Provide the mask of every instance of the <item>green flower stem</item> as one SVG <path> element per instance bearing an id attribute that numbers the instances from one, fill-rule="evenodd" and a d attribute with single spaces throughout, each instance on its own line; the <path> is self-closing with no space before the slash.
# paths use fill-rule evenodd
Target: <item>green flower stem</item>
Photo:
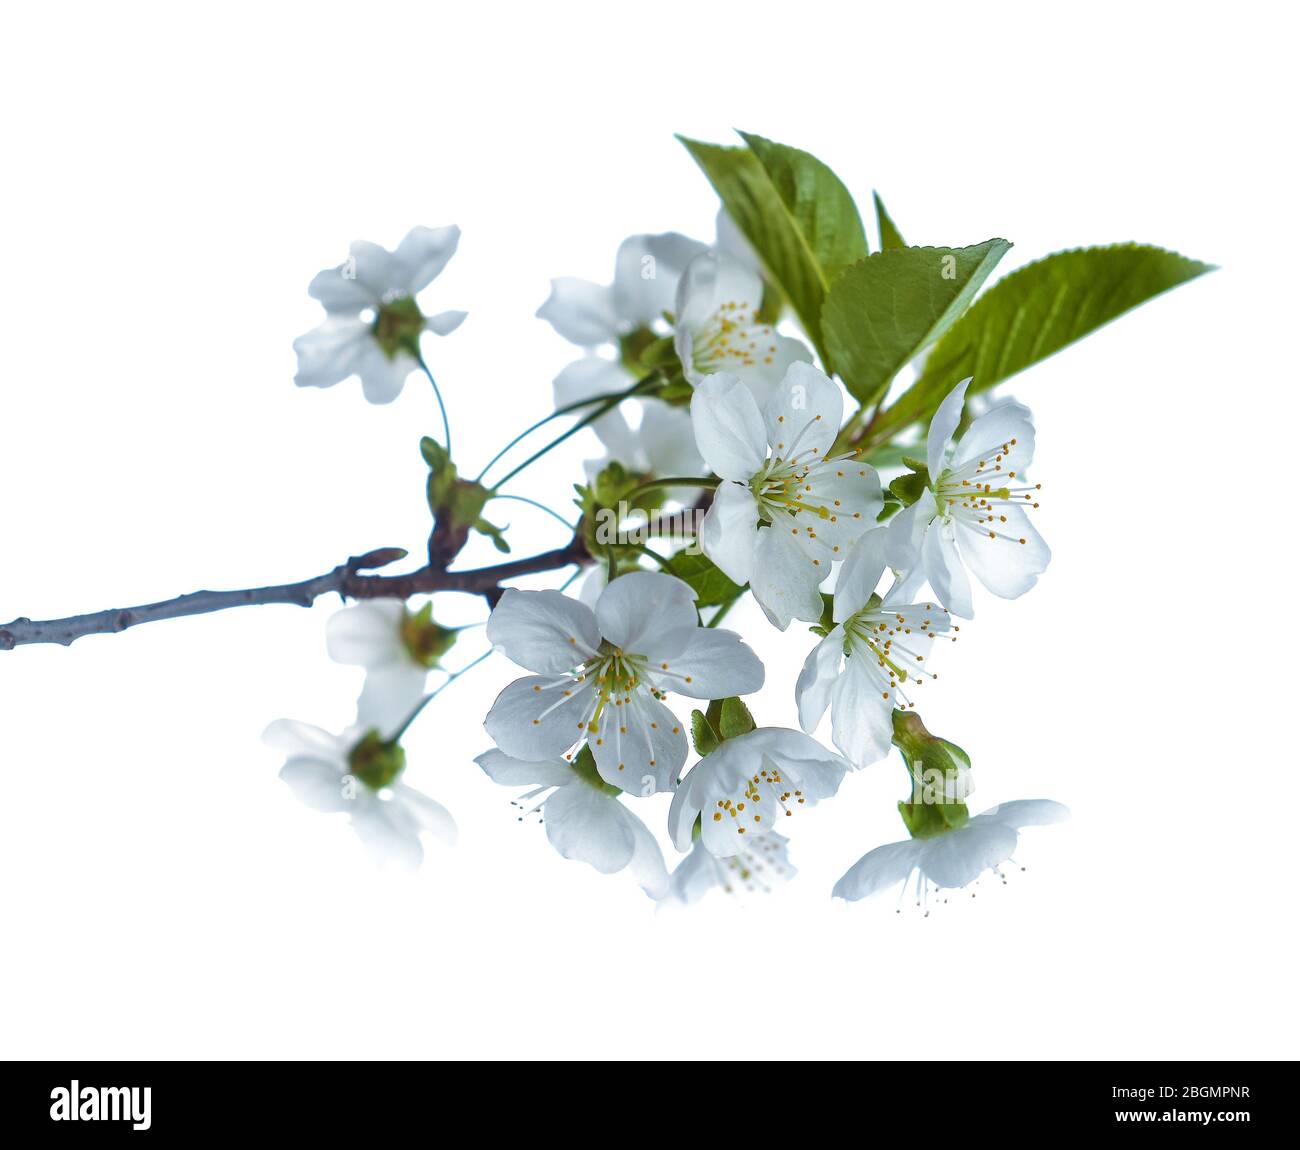
<path id="1" fill-rule="evenodd" d="M 419 356 L 417 361 L 432 386 L 439 409 L 444 427 L 444 448 L 450 458 L 452 449 L 450 428 L 448 415 L 440 389 L 423 357 Z"/>
<path id="2" fill-rule="evenodd" d="M 672 487 L 692 487 L 706 489 L 716 489 L 721 482 L 719 478 L 715 476 L 707 477 L 669 477 L 650 480 L 636 487 L 624 496 L 624 500 L 629 506 L 633 506 L 636 498 L 642 494 L 653 490 Z"/>
<path id="3" fill-rule="evenodd" d="M 561 514 L 550 507 L 538 501 L 525 496 L 505 493 L 495 493 L 489 496 L 489 501 L 498 500 L 505 500 L 523 503 L 543 511 L 564 525 L 571 531 L 576 530 L 576 525 L 570 523 Z"/>
<path id="4" fill-rule="evenodd" d="M 495 484 L 496 489 L 580 430 L 611 410 L 624 400 L 635 396 L 648 394 L 663 381 L 659 372 L 652 372 L 624 391 L 604 397 L 594 397 L 559 408 L 520 433 L 493 456 L 480 472 L 475 481 L 481 483 L 487 471 L 509 451 L 534 431 L 558 417 L 598 403 L 599 407 L 563 434 L 548 444 L 515 468 Z"/>
<path id="5" fill-rule="evenodd" d="M 396 744 L 403 736 L 426 706 L 431 702 L 444 690 L 459 678 L 495 653 L 495 649 L 490 649 L 457 671 L 449 673 L 448 678 L 436 688 L 422 698 L 398 729 L 387 741 Z"/>
<path id="6" fill-rule="evenodd" d="M 711 628 L 718 626 L 742 596 L 737 594 L 737 596 L 721 604 L 709 621 L 706 627 Z"/>

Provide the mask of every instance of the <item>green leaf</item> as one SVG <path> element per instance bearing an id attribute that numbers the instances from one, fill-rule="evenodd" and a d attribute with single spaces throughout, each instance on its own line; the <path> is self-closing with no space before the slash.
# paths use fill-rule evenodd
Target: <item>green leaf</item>
<path id="1" fill-rule="evenodd" d="M 745 135 L 749 148 L 715 145 L 678 136 L 714 188 L 730 216 L 762 259 L 768 274 L 789 301 L 824 362 L 830 363 L 821 340 L 821 308 L 833 275 L 868 251 L 860 216 L 846 188 L 826 165 L 807 153 L 752 135 Z"/>
<path id="2" fill-rule="evenodd" d="M 918 420 L 929 419 L 945 395 L 962 379 L 974 377 L 968 396 L 984 390 L 1047 357 L 1149 299 L 1213 270 L 1214 266 L 1156 247 L 1133 243 L 1057 253 L 1018 270 L 993 285 L 933 348 L 920 379 L 873 425 L 873 436 L 885 436 Z"/>
<path id="3" fill-rule="evenodd" d="M 907 246 L 878 193 L 873 192 L 873 196 L 882 251 L 902 248 Z"/>
<path id="4" fill-rule="evenodd" d="M 698 607 L 716 606 L 733 601 L 743 593 L 744 588 L 730 580 L 716 565 L 703 554 L 693 554 L 684 548 L 669 559 L 667 571 L 690 585 L 696 594 Z"/>
<path id="5" fill-rule="evenodd" d="M 966 248 L 897 248 L 872 254 L 844 271 L 834 282 L 825 303 L 822 319 L 824 340 L 849 392 L 864 406 L 876 403 L 885 393 L 895 374 L 948 329 L 968 305 L 980 286 L 1011 245 L 1008 241 L 996 238 Z"/>

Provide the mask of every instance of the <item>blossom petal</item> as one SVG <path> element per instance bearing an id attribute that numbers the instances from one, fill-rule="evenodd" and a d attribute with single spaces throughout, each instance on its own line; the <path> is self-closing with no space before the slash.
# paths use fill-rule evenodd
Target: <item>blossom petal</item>
<path id="1" fill-rule="evenodd" d="M 717 374 L 704 379 L 696 388 L 691 402 L 691 414 L 697 446 L 707 465 L 723 479 L 746 483 L 760 470 L 767 456 L 767 439 L 762 415 L 751 393 L 735 375 Z"/>
<path id="2" fill-rule="evenodd" d="M 1035 431 L 1032 414 L 1029 408 L 1015 401 L 1007 401 L 992 408 L 973 421 L 960 440 L 955 451 L 952 466 L 956 467 L 971 460 L 1004 456 L 1004 470 L 1027 468 L 1032 461 L 1035 443 Z"/>
<path id="3" fill-rule="evenodd" d="M 320 302 L 330 315 L 357 317 L 363 309 L 378 307 L 382 301 L 382 292 L 355 277 L 355 264 L 350 261 L 318 273 L 309 284 L 308 295 Z"/>
<path id="4" fill-rule="evenodd" d="M 564 686 L 549 677 L 528 676 L 515 681 L 501 691 L 484 721 L 485 730 L 506 755 L 527 760 L 556 759 L 575 744 L 584 734 L 583 722 L 594 706 L 594 687 L 588 682 Z"/>
<path id="5" fill-rule="evenodd" d="M 585 605 L 555 590 L 530 591 L 507 588 L 489 618 L 486 631 L 489 642 L 517 664 L 540 674 L 557 674 L 574 668 L 595 654 L 602 639 L 594 613 Z"/>
<path id="6" fill-rule="evenodd" d="M 410 661 L 368 669 L 357 706 L 358 725 L 365 729 L 376 729 L 382 737 L 388 737 L 403 724 L 423 698 L 429 670 Z"/>
<path id="7" fill-rule="evenodd" d="M 497 749 L 492 749 L 476 757 L 475 761 L 493 781 L 501 785 L 533 787 L 564 786 L 577 780 L 573 768 L 562 760 L 531 761 L 514 758 Z"/>
<path id="8" fill-rule="evenodd" d="M 628 866 L 631 875 L 649 897 L 656 899 L 664 897 L 668 892 L 670 880 L 661 850 L 653 835 L 641 820 L 621 802 L 615 799 L 621 819 L 632 832 L 634 843 L 633 854 Z"/>
<path id="9" fill-rule="evenodd" d="M 936 483 L 943 468 L 948 447 L 961 419 L 967 387 L 972 382 L 969 378 L 956 385 L 940 404 L 930 424 L 927 440 L 927 464 L 931 481 Z"/>
<path id="10" fill-rule="evenodd" d="M 692 420 L 689 412 L 657 400 L 650 399 L 643 402 L 641 423 L 636 432 L 650 470 L 656 476 L 699 476 L 705 472 L 705 465 L 696 445 Z M 683 502 L 694 497 L 694 491 L 686 488 L 668 488 L 668 496 Z"/>
<path id="11" fill-rule="evenodd" d="M 406 812 L 421 831 L 429 833 L 438 841 L 449 846 L 455 845 L 458 838 L 458 830 L 454 818 L 446 808 L 435 800 L 410 786 L 400 782 L 393 785 L 394 801 L 403 805 Z"/>
<path id="12" fill-rule="evenodd" d="M 810 559 L 800 538 L 779 526 L 773 526 L 760 532 L 754 555 L 754 567 L 751 578 L 751 588 L 757 601 L 771 623 L 782 631 L 795 618 L 815 623 L 821 616 L 823 606 L 818 587 L 831 570 L 829 561 L 817 565 Z"/>
<path id="13" fill-rule="evenodd" d="M 792 366 L 802 364 L 810 365 L 812 356 L 807 346 L 797 338 L 781 335 L 768 325 L 753 325 L 736 331 L 735 338 L 737 344 L 754 348 L 748 355 L 748 360 L 728 361 L 727 369 L 735 374 L 748 388 L 761 408 L 765 407 L 777 392 Z"/>
<path id="14" fill-rule="evenodd" d="M 836 883 L 831 896 L 851 901 L 862 899 L 904 882 L 919 864 L 922 844 L 916 840 L 907 840 L 883 845 L 872 850 L 857 861 Z"/>
<path id="15" fill-rule="evenodd" d="M 731 631 L 693 626 L 689 629 L 685 648 L 668 660 L 668 668 L 653 666 L 654 674 L 666 689 L 696 699 L 717 699 L 753 693 L 762 687 L 765 675 L 763 664 L 737 633 Z"/>
<path id="16" fill-rule="evenodd" d="M 351 810 L 351 801 L 345 797 L 345 774 L 336 763 L 313 757 L 291 757 L 282 767 L 278 776 L 285 782 L 298 800 L 311 809 L 328 813 Z"/>
<path id="17" fill-rule="evenodd" d="M 832 742 L 856 767 L 865 768 L 884 759 L 889 753 L 893 735 L 892 717 L 893 701 L 888 695 L 885 678 L 871 663 L 871 656 L 859 650 L 846 660 L 844 671 L 832 687 Z"/>
<path id="18" fill-rule="evenodd" d="M 619 705 L 612 699 L 607 702 L 596 731 L 589 734 L 588 742 L 603 780 L 635 796 L 644 797 L 674 789 L 678 770 L 685 761 L 688 748 L 684 729 L 672 711 L 643 690 L 637 689 Z"/>
<path id="19" fill-rule="evenodd" d="M 375 346 L 368 325 L 357 319 L 345 316 L 329 316 L 318 327 L 296 339 L 293 346 L 299 362 L 294 384 L 300 387 L 331 387 L 356 373 L 361 363 Z"/>
<path id="20" fill-rule="evenodd" d="M 681 852 L 689 851 L 692 845 L 694 825 L 701 812 L 699 801 L 693 797 L 692 778 L 700 769 L 698 763 L 673 794 L 668 817 L 668 832 L 676 849 Z"/>
<path id="21" fill-rule="evenodd" d="M 976 816 L 972 821 L 997 821 L 1014 828 L 1054 824 L 1067 820 L 1070 816 L 1069 808 L 1055 800 L 1016 800 L 1000 804 Z"/>
<path id="22" fill-rule="evenodd" d="M 425 318 L 425 329 L 439 336 L 449 335 L 459 327 L 467 317 L 468 312 L 457 310 L 448 310 Z"/>
<path id="23" fill-rule="evenodd" d="M 887 559 L 890 566 L 901 571 L 910 572 L 922 564 L 921 551 L 922 543 L 928 528 L 939 512 L 932 490 L 925 488 L 916 502 L 895 514 L 888 524 Z"/>
<path id="24" fill-rule="evenodd" d="M 688 637 L 680 632 L 684 629 L 696 629 L 698 622 L 694 590 L 684 581 L 665 574 L 648 571 L 637 571 L 622 575 L 607 585 L 596 604 L 595 615 L 600 635 L 618 648 L 630 653 L 654 654 L 664 659 L 678 654 Z"/>
<path id="25" fill-rule="evenodd" d="M 989 591 L 1003 598 L 1014 599 L 1031 589 L 1050 562 L 1050 549 L 1021 507 L 1006 506 L 999 521 L 991 525 L 995 529 L 991 532 L 982 525 L 975 527 L 958 520 L 963 529 L 957 535 L 961 556 L 970 570 Z"/>
<path id="26" fill-rule="evenodd" d="M 420 226 L 412 228 L 400 243 L 394 254 L 395 263 L 399 265 L 402 279 L 401 288 L 411 296 L 416 295 L 440 274 L 457 250 L 461 232 L 456 225 L 436 228 Z"/>
<path id="27" fill-rule="evenodd" d="M 393 402 L 400 394 L 407 378 L 418 366 L 417 361 L 406 352 L 400 351 L 391 358 L 376 344 L 372 342 L 357 365 L 357 373 L 361 378 L 363 393 L 367 401 L 373 404 L 381 405 Z"/>
<path id="28" fill-rule="evenodd" d="M 614 873 L 626 867 L 632 859 L 636 845 L 634 831 L 619 816 L 619 799 L 581 781 L 560 788 L 548 798 L 543 809 L 543 820 L 548 840 L 563 857 L 585 862 L 604 874 Z"/>
<path id="29" fill-rule="evenodd" d="M 762 279 L 754 270 L 727 256 L 705 251 L 688 264 L 679 282 L 675 304 L 675 317 L 678 329 L 696 332 L 712 321 L 723 306 L 728 304 L 730 311 L 756 313 L 762 304 Z M 692 369 L 684 358 L 683 363 L 689 380 Z"/>
<path id="30" fill-rule="evenodd" d="M 935 520 L 924 533 L 921 546 L 921 556 L 929 583 L 937 598 L 951 613 L 968 619 L 974 616 L 969 579 L 959 556 L 955 540 L 956 528 L 952 521 Z"/>
<path id="31" fill-rule="evenodd" d="M 408 870 L 417 869 L 423 861 L 424 849 L 420 837 L 420 823 L 412 817 L 403 804 L 395 799 L 384 801 L 372 795 L 355 803 L 350 824 L 377 866 Z"/>
<path id="32" fill-rule="evenodd" d="M 269 724 L 263 733 L 262 740 L 269 747 L 286 755 L 314 758 L 339 765 L 341 770 L 345 763 L 350 746 L 346 738 L 333 734 L 317 726 L 293 719 L 278 719 Z"/>
<path id="33" fill-rule="evenodd" d="M 655 235 L 638 235 L 630 237 L 621 244 L 616 257 L 613 290 L 614 306 L 619 319 L 633 326 L 650 326 L 674 308 L 678 283 L 683 272 L 692 259 L 706 251 L 706 245 L 683 235 L 671 232 Z"/>
<path id="34" fill-rule="evenodd" d="M 888 531 L 884 526 L 867 531 L 852 548 L 839 571 L 835 586 L 833 616 L 835 622 L 842 623 L 865 607 L 876 590 L 885 569 Z"/>
<path id="35" fill-rule="evenodd" d="M 832 690 L 839 676 L 843 657 L 844 629 L 837 626 L 812 649 L 807 658 L 797 681 L 795 691 L 801 728 L 810 735 L 815 731 L 830 703 Z"/>
<path id="36" fill-rule="evenodd" d="M 748 486 L 724 481 L 718 488 L 699 529 L 699 542 L 706 556 L 735 583 L 743 586 L 751 581 L 759 531 L 758 505 Z"/>
<path id="37" fill-rule="evenodd" d="M 611 289 L 585 280 L 571 277 L 560 277 L 551 281 L 551 293 L 535 314 L 546 321 L 564 338 L 582 347 L 594 347 L 615 341 L 618 334 L 618 319 Z"/>
<path id="38" fill-rule="evenodd" d="M 977 878 L 986 870 L 1008 859 L 1015 851 L 1018 839 L 1017 830 L 999 822 L 973 819 L 961 827 L 923 841 L 921 868 L 926 876 L 938 886 L 948 888 L 964 887 Z"/>
<path id="39" fill-rule="evenodd" d="M 342 609 L 331 616 L 326 625 L 326 647 L 330 658 L 342 664 L 378 667 L 411 661 L 402 642 L 400 629 L 406 613 L 405 602 L 399 599 L 373 599 Z"/>
<path id="40" fill-rule="evenodd" d="M 809 363 L 793 362 L 788 368 L 764 409 L 767 438 L 774 455 L 784 458 L 824 458 L 839 432 L 843 415 L 843 399 L 839 387 L 823 373 Z"/>

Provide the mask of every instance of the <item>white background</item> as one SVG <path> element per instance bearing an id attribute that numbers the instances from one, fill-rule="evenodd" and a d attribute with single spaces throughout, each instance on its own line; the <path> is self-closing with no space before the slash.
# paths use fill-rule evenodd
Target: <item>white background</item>
<path id="1" fill-rule="evenodd" d="M 0 1051 L 11 1057 L 628 1057 L 1143 1058 L 1295 1056 L 1293 493 L 1284 464 L 1294 430 L 1295 187 L 1291 177 L 1294 33 L 1279 7 L 1093 6 L 1077 17 L 1041 6 L 926 5 L 905 15 L 840 3 L 729 6 L 397 6 L 66 7 L 8 16 L 2 55 L 4 275 L 0 277 L 0 619 L 61 615 L 177 594 L 305 577 L 378 545 L 420 547 L 425 531 L 419 435 L 437 429 L 431 396 L 416 378 L 391 408 L 366 406 L 355 380 L 325 392 L 295 390 L 291 340 L 319 319 L 305 284 L 358 237 L 394 245 L 413 223 L 461 225 L 462 249 L 424 302 L 471 312 L 460 332 L 426 347 L 448 397 L 459 454 L 470 467 L 549 405 L 551 378 L 573 351 L 533 315 L 553 274 L 606 279 L 625 233 L 674 229 L 710 239 L 717 200 L 671 133 L 725 141 L 737 126 L 812 150 L 835 168 L 865 206 L 878 186 L 909 242 L 967 245 L 998 234 L 1016 241 L 1004 270 L 1059 248 L 1138 238 L 1223 266 L 1012 382 L 1038 416 L 1041 526 L 1055 557 L 1039 588 L 1015 604 L 986 597 L 923 700 L 926 722 L 973 754 L 980 807 L 1010 798 L 1054 797 L 1073 807 L 1071 824 L 1027 832 L 1017 858 L 1029 868 L 923 917 L 892 899 L 846 906 L 827 897 L 833 880 L 866 849 L 902 834 L 893 806 L 906 782 L 896 761 L 866 771 L 792 829 L 799 880 L 764 904 L 737 909 L 719 894 L 692 913 L 660 916 L 630 882 L 563 861 L 469 760 L 487 745 L 479 720 L 513 669 L 498 656 L 451 688 L 412 733 L 410 781 L 453 808 L 462 838 L 412 877 L 375 871 L 345 824 L 296 805 L 258 736 L 279 715 L 340 727 L 349 719 L 361 672 L 326 660 L 322 627 L 337 604 L 244 610 L 0 655 Z M 798 625 L 778 636 L 751 610 L 733 615 L 767 660 L 769 685 L 754 704 L 763 723 L 794 724 L 792 684 L 811 639 Z M 556 453 L 517 489 L 563 507 L 587 444 Z M 519 552 L 560 542 L 561 527 L 524 507 L 500 504 Z"/>

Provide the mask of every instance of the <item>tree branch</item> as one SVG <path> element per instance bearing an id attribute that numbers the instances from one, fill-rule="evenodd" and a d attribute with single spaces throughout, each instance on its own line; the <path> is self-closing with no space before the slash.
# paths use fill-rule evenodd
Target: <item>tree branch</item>
<path id="1" fill-rule="evenodd" d="M 57 619 L 34 621 L 22 616 L 0 627 L 0 650 L 11 650 L 17 646 L 52 643 L 66 646 L 85 635 L 117 633 L 139 624 L 209 613 L 242 606 L 280 604 L 310 607 L 322 594 L 337 593 L 342 599 L 402 598 L 439 591 L 456 591 L 483 595 L 493 607 L 502 594 L 501 582 L 519 576 L 553 570 L 590 559 L 579 531 L 566 546 L 522 559 L 464 571 L 450 571 L 429 565 L 409 574 L 389 576 L 361 574 L 404 558 L 406 552 L 390 547 L 352 558 L 327 573 L 294 583 L 227 591 L 199 591 L 158 602 Z"/>

